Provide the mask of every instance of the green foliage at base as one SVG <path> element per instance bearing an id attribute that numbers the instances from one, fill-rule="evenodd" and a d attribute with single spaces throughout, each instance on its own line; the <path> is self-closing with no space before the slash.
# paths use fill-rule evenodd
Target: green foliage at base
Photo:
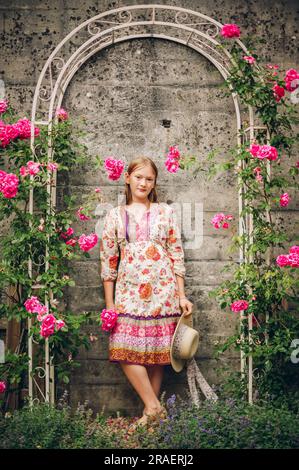
<path id="1" fill-rule="evenodd" d="M 111 423 L 111 419 L 99 414 L 92 418 L 93 411 L 85 405 L 79 405 L 76 411 L 72 411 L 68 406 L 59 404 L 55 407 L 47 404 L 34 405 L 32 412 L 28 406 L 16 412 L 12 415 L 0 418 L 1 448 L 32 448 L 53 449 L 103 448 L 107 449 L 120 448 L 175 449 L 226 449 L 299 448 L 299 411 L 288 410 L 287 403 L 267 403 L 260 401 L 250 406 L 246 401 L 232 399 L 222 399 L 217 402 L 205 401 L 198 407 L 185 403 L 174 396 L 167 401 L 168 418 L 153 428 L 142 428 L 131 435 L 127 435 L 126 418 L 120 418 L 122 425 L 117 427 Z"/>

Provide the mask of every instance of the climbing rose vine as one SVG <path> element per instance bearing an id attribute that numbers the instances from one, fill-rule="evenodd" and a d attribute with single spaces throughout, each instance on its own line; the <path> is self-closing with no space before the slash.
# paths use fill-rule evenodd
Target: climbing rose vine
<path id="1" fill-rule="evenodd" d="M 7 405 L 10 391 L 24 388 L 24 373 L 28 368 L 28 357 L 26 349 L 26 334 L 32 335 L 35 343 L 40 343 L 39 354 L 44 354 L 44 341 L 48 341 L 51 356 L 55 366 L 55 381 L 68 383 L 72 368 L 79 365 L 75 360 L 81 346 L 88 348 L 90 344 L 90 333 L 85 333 L 81 326 L 92 324 L 98 318 L 95 312 L 74 312 L 65 306 L 61 299 L 65 298 L 66 290 L 75 286 L 75 282 L 69 274 L 69 261 L 91 256 L 89 252 L 95 247 L 98 241 L 96 233 L 87 234 L 82 225 L 91 218 L 91 213 L 95 203 L 103 201 L 101 189 L 97 188 L 89 194 L 80 197 L 80 202 L 76 196 L 66 197 L 62 202 L 61 209 L 49 214 L 47 184 L 57 170 L 76 171 L 87 161 L 87 147 L 83 144 L 79 144 L 75 135 L 80 137 L 85 134 L 80 131 L 74 131 L 69 115 L 64 108 L 57 109 L 55 115 L 56 119 L 52 127 L 52 158 L 48 160 L 48 127 L 34 127 L 35 143 L 35 151 L 33 155 L 30 146 L 31 121 L 23 116 L 19 118 L 9 103 L 9 99 L 0 100 L 0 161 L 2 169 L 0 171 L 0 223 L 10 219 L 10 230 L 0 238 L 0 287 L 3 299 L 0 304 L 0 317 L 17 321 L 20 325 L 19 345 L 13 350 L 7 349 L 5 353 L 5 363 L 0 364 L 0 377 L 6 391 L 4 409 Z M 34 192 L 34 214 L 29 213 L 29 199 L 31 187 Z M 29 276 L 28 262 L 29 256 L 32 261 L 32 276 Z M 33 357 L 33 374 L 38 364 L 35 357 Z M 79 224 L 75 231 L 71 224 L 77 220 Z M 30 331 L 27 331 L 29 319 L 31 323 Z M 49 270 L 44 269 L 47 260 Z"/>

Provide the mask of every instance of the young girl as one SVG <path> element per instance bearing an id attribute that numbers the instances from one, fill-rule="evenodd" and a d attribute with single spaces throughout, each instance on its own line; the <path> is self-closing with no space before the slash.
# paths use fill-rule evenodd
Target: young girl
<path id="1" fill-rule="evenodd" d="M 126 204 L 111 209 L 105 217 L 102 236 L 100 243 L 101 277 L 104 288 L 106 308 L 116 310 L 118 314 L 117 324 L 110 334 L 109 341 L 109 360 L 120 364 L 124 373 L 144 403 L 143 416 L 138 420 L 138 424 L 145 424 L 149 417 L 162 416 L 165 412 L 158 398 L 162 381 L 164 365 L 170 364 L 170 345 L 177 322 L 182 313 L 186 315 L 191 314 L 193 304 L 185 297 L 184 286 L 185 267 L 183 250 L 174 210 L 167 204 L 158 202 L 156 190 L 158 171 L 156 165 L 150 158 L 140 157 L 130 162 L 128 170 L 124 175 L 126 186 L 125 190 Z M 114 303 L 114 281 L 116 281 Z"/>

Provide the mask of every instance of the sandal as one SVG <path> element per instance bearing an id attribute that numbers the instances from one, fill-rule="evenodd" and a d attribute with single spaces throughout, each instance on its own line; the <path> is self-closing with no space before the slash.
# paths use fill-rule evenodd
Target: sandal
<path id="1" fill-rule="evenodd" d="M 165 407 L 161 407 L 160 411 L 155 413 L 150 414 L 144 413 L 143 416 L 136 421 L 131 425 L 130 426 L 128 430 L 128 434 L 133 434 L 138 428 L 145 427 L 151 427 L 154 425 L 159 425 L 161 420 L 165 420 L 167 417 L 167 411 Z"/>
<path id="2" fill-rule="evenodd" d="M 167 411 L 165 407 L 163 405 L 160 410 L 156 413 L 152 414 L 146 414 L 146 415 L 148 418 L 148 424 L 159 424 L 161 420 L 165 420 L 167 417 Z"/>
<path id="3" fill-rule="evenodd" d="M 143 427 L 147 425 L 148 417 L 147 415 L 143 415 L 143 416 L 130 425 L 128 429 L 128 434 L 133 434 L 139 428 Z"/>

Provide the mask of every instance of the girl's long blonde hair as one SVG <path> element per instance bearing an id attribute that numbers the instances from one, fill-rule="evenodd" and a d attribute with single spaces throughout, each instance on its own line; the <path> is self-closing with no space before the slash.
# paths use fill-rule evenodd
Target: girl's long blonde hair
<path id="1" fill-rule="evenodd" d="M 137 157 L 131 161 L 128 167 L 127 171 L 129 175 L 138 167 L 149 165 L 151 166 L 155 174 L 155 185 L 153 189 L 151 191 L 148 196 L 148 199 L 152 202 L 158 202 L 158 198 L 156 190 L 156 187 L 158 175 L 158 170 L 156 164 L 149 157 L 139 156 L 141 157 Z M 129 205 L 132 201 L 132 195 L 130 186 L 127 182 L 125 186 L 126 205 Z"/>

